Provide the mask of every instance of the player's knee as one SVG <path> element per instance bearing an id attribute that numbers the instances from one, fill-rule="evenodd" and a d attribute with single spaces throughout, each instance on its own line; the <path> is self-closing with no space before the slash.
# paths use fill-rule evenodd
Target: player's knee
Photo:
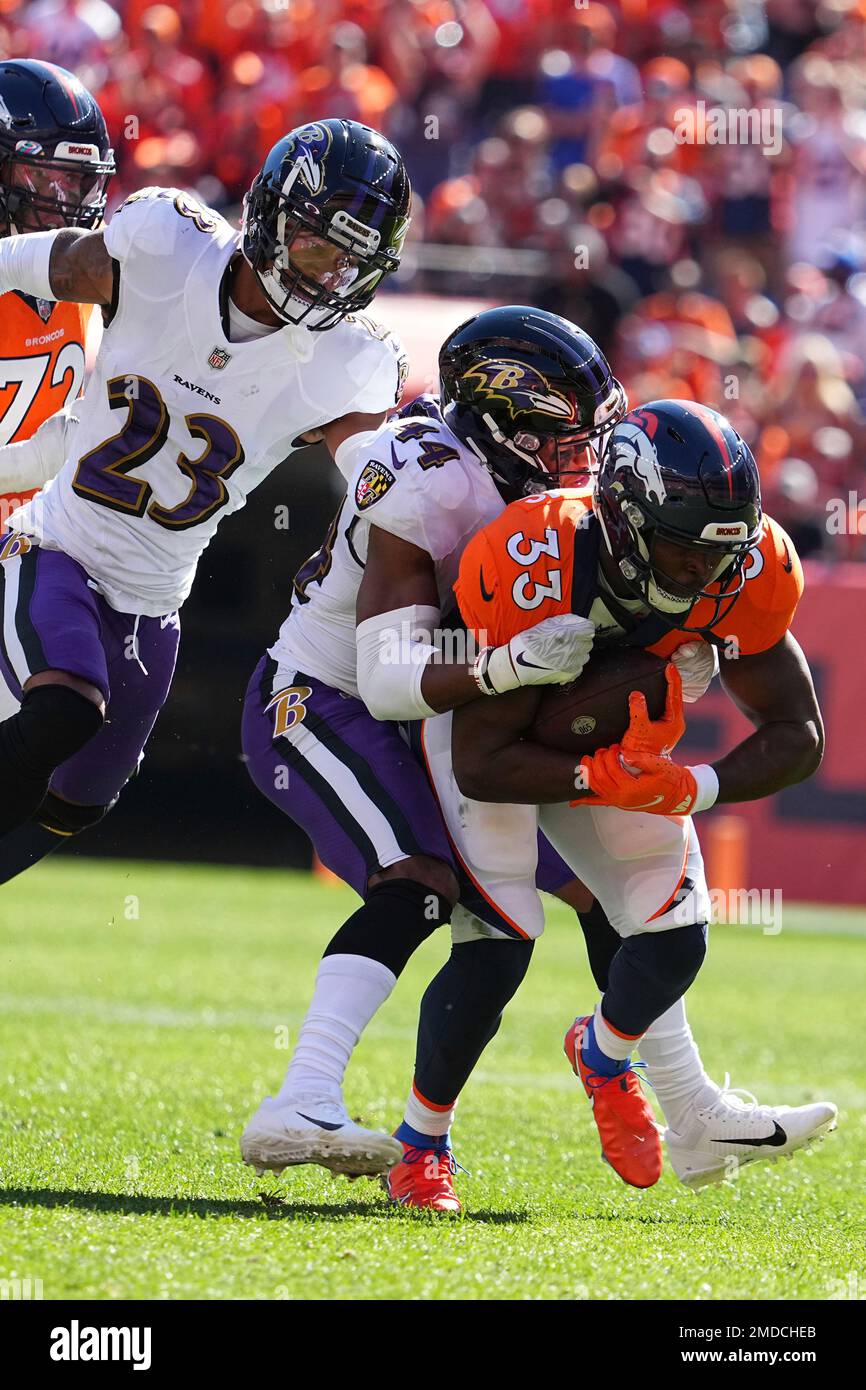
<path id="1" fill-rule="evenodd" d="M 44 828 L 63 838 L 74 836 L 100 822 L 120 798 L 116 797 L 106 805 L 82 805 L 66 801 L 50 790 L 35 814 L 34 819 Z"/>
<path id="2" fill-rule="evenodd" d="M 1 726 L 0 750 L 14 767 L 29 775 L 37 776 L 49 773 L 75 754 L 99 732 L 105 720 L 104 705 L 98 706 L 91 697 L 63 682 L 30 685 L 25 689 L 19 711 Z"/>
<path id="3" fill-rule="evenodd" d="M 372 875 L 368 886 L 370 890 L 385 883 L 407 878 L 429 889 L 432 894 L 441 899 L 442 907 L 448 909 L 448 914 L 442 918 L 446 922 L 459 896 L 459 887 L 456 876 L 450 865 L 432 856 L 414 855 Z"/>
<path id="4" fill-rule="evenodd" d="M 649 978 L 661 985 L 675 986 L 679 994 L 684 993 L 694 981 L 704 962 L 707 947 L 706 924 L 698 923 L 662 932 L 648 933 L 630 938 L 625 944 L 640 957 L 642 967 Z"/>

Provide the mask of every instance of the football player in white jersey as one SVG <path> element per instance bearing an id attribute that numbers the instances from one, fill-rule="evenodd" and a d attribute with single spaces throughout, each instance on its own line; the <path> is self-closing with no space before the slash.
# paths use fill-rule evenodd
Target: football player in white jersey
<path id="1" fill-rule="evenodd" d="M 0 540 L 0 673 L 21 709 L 0 724 L 0 882 L 103 816 L 135 769 L 171 683 L 179 635 L 178 609 L 190 591 L 199 557 L 223 518 L 243 505 L 250 491 L 295 449 L 327 425 L 330 447 L 362 428 L 375 428 L 399 399 L 406 367 L 396 340 L 361 315 L 384 278 L 398 267 L 412 193 L 402 159 L 387 139 L 357 122 L 332 119 L 297 128 L 274 145 L 247 196 L 242 232 L 177 189 L 149 188 L 130 196 L 101 231 L 66 229 L 10 237 L 0 242 L 0 292 L 13 288 L 47 299 L 101 304 L 107 324 L 92 376 L 78 407 L 73 450 L 44 492 L 13 514 Z"/>
<path id="2" fill-rule="evenodd" d="M 265 1100 L 242 1136 L 242 1156 L 260 1170 L 316 1161 L 336 1172 L 376 1173 L 389 1166 L 388 1193 L 402 1204 L 457 1211 L 449 1133 L 456 1099 L 524 975 L 543 919 L 533 880 L 579 909 L 594 970 L 601 975 L 619 938 L 568 867 L 542 838 L 535 877 L 536 821 L 530 814 L 522 836 L 510 806 L 497 834 L 497 807 L 485 807 L 484 846 L 474 845 L 471 825 L 448 840 L 432 793 L 396 724 L 474 701 L 484 680 L 488 692 L 570 680 L 580 671 L 592 644 L 592 624 L 571 615 L 539 624 L 477 662 L 451 648 L 442 662 L 430 637 L 448 603 L 456 565 L 473 533 L 504 510 L 506 498 L 565 480 L 575 457 L 617 419 L 625 399 L 594 343 L 567 321 L 540 311 L 510 306 L 479 315 L 452 334 L 440 353 L 444 415 L 433 401 L 417 401 L 371 436 L 346 440 L 334 455 L 348 482 L 347 495 L 320 549 L 296 577 L 293 610 L 250 681 L 242 724 L 246 766 L 264 795 L 307 830 L 321 859 L 365 899 L 328 945 L 287 1075 L 277 1096 Z M 342 1080 L 354 1046 L 418 944 L 450 919 L 453 951 L 422 1000 L 415 1073 L 402 1124 L 393 1139 L 352 1123 L 343 1104 Z M 643 1055 L 661 1079 L 662 1104 L 689 1115 L 688 1097 L 712 1092 L 717 1110 L 735 1121 L 743 1107 L 707 1079 L 680 1001 L 643 1039 Z M 678 657 L 689 693 L 696 699 L 714 674 L 706 649 Z M 487 435 L 501 446 L 485 454 L 465 441 Z M 724 1172 L 723 1160 L 707 1152 L 705 1171 Z"/>

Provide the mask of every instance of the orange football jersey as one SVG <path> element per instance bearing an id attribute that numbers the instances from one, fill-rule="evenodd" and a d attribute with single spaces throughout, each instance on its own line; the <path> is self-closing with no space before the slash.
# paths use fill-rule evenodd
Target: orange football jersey
<path id="1" fill-rule="evenodd" d="M 558 490 L 518 500 L 473 537 L 463 553 L 455 591 L 464 622 L 485 642 L 498 645 L 548 617 L 575 611 L 588 615 L 592 595 L 605 599 L 595 583 L 599 541 L 590 492 L 582 490 Z M 802 568 L 791 539 L 777 523 L 765 515 L 760 540 L 746 561 L 744 586 L 730 609 L 712 629 L 714 637 L 736 646 L 740 654 L 748 655 L 767 650 L 780 640 L 790 625 L 804 587 Z M 667 656 L 684 643 L 695 640 L 695 634 L 672 629 L 647 647 L 659 656 Z M 693 627 L 712 616 L 710 600 L 700 600 L 691 613 L 688 624 Z M 584 600 L 575 606 L 576 594 Z"/>
<path id="2" fill-rule="evenodd" d="M 85 373 L 85 340 L 92 306 L 36 300 L 11 290 L 0 297 L 0 446 L 29 438 L 43 421 L 81 393 Z M 14 500 L 19 502 L 34 494 L 29 492 Z"/>

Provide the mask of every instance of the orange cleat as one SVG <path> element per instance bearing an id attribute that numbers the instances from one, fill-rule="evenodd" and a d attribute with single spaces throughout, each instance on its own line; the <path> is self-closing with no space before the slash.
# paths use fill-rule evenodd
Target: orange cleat
<path id="1" fill-rule="evenodd" d="M 382 1185 L 393 1203 L 406 1207 L 423 1208 L 445 1213 L 458 1214 L 462 1213 L 462 1205 L 454 1190 L 452 1178 L 460 1166 L 450 1149 L 442 1150 L 424 1149 L 403 1143 L 403 1157 L 381 1179 Z"/>
<path id="2" fill-rule="evenodd" d="M 592 1103 L 594 1117 L 601 1140 L 603 1157 L 625 1182 L 639 1188 L 649 1188 L 659 1180 L 662 1170 L 662 1151 L 660 1135 L 651 1108 L 641 1090 L 637 1073 L 630 1067 L 612 1077 L 590 1071 L 583 1060 L 581 1049 L 584 1034 L 592 1016 L 578 1017 L 565 1035 L 564 1051 Z"/>

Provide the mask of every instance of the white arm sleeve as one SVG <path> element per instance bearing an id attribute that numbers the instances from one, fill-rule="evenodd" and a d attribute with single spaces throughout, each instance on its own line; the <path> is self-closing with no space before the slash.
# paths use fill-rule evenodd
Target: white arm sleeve
<path id="1" fill-rule="evenodd" d="M 77 418 L 70 413 L 71 407 L 66 407 L 47 418 L 30 438 L 0 448 L 0 494 L 13 495 L 40 488 L 60 471 L 71 449 L 78 423 Z"/>
<path id="2" fill-rule="evenodd" d="M 15 289 L 39 298 L 51 301 L 55 300 L 49 277 L 49 264 L 54 242 L 62 228 L 53 230 L 14 235 L 0 239 L 0 294 Z"/>
<path id="3" fill-rule="evenodd" d="M 440 622 L 440 610 L 434 607 L 412 605 L 377 615 L 360 623 L 356 633 L 358 687 L 361 698 L 375 719 L 392 721 L 423 718 L 437 713 L 423 698 L 421 686 L 424 670 L 436 651 L 431 634 Z"/>

